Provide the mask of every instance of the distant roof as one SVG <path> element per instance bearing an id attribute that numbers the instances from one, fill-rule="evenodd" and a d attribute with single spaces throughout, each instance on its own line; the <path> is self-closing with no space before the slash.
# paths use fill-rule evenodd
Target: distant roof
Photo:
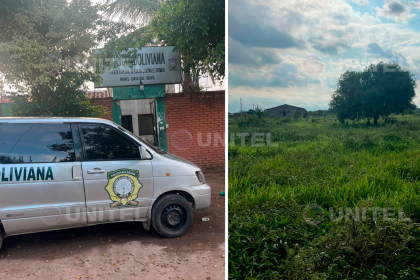
<path id="1" fill-rule="evenodd" d="M 289 106 L 297 109 L 306 110 L 305 108 L 300 107 L 287 104 L 282 104 L 284 105 L 281 105 L 274 107 L 266 109 L 267 110 L 268 110 L 284 106 Z"/>

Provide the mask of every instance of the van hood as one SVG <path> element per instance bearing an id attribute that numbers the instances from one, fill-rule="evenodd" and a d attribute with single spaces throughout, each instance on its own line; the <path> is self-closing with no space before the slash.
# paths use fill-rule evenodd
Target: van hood
<path id="1" fill-rule="evenodd" d="M 200 168 L 197 165 L 190 161 L 175 155 L 170 153 L 167 153 L 163 155 L 160 155 L 169 159 L 175 160 L 180 162 L 189 164 L 194 166 L 198 168 Z"/>

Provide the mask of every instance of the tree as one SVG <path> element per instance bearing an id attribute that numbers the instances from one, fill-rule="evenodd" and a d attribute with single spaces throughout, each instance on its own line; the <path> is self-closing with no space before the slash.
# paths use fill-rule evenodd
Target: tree
<path id="1" fill-rule="evenodd" d="M 43 102 L 38 98 L 32 100 L 26 95 L 14 95 L 11 107 L 11 112 L 13 116 L 50 116 L 63 117 L 67 116 L 78 117 L 101 117 L 108 114 L 108 110 L 103 106 L 91 106 L 89 100 L 86 96 L 85 91 L 82 87 L 84 81 L 90 78 L 90 74 L 86 74 L 68 71 L 63 73 L 57 84 L 58 85 L 48 101 Z"/>
<path id="2" fill-rule="evenodd" d="M 254 115 L 259 119 L 261 120 L 262 119 L 265 117 L 266 117 L 266 112 L 262 110 L 262 108 L 258 105 L 257 105 L 254 111 Z"/>
<path id="3" fill-rule="evenodd" d="M 102 116 L 105 112 L 103 107 L 91 109 L 88 98 L 83 94 L 83 86 L 86 81 L 95 81 L 99 79 L 89 67 L 88 61 L 91 57 L 91 50 L 96 44 L 96 36 L 94 32 L 100 19 L 98 6 L 91 5 L 90 1 L 78 0 L 69 1 L 63 0 L 45 0 L 41 1 L 31 0 L 20 1 L 16 3 L 22 2 L 24 6 L 17 6 L 12 2 L 0 5 L 0 13 L 12 10 L 12 14 L 5 18 L 1 18 L 2 28 L 0 35 L 0 70 L 9 84 L 13 84 L 18 89 L 31 95 L 19 95 L 12 97 L 11 114 L 17 116 L 43 116 L 47 115 L 70 116 Z M 57 105 L 59 100 L 63 103 Z"/>
<path id="4" fill-rule="evenodd" d="M 32 5 L 31 1 L 21 0 L 2 0 L 0 3 L 0 26 L 4 27 L 6 22 L 10 21 L 18 12 L 24 12 L 28 11 L 28 7 Z M 5 28 L 1 28 L 0 33 L 0 42 L 3 41 L 4 36 L 7 34 L 8 30 Z"/>
<path id="5" fill-rule="evenodd" d="M 162 6 L 150 23 L 152 33 L 162 44 L 169 45 L 174 45 L 180 52 L 182 56 L 184 73 L 189 73 L 185 76 L 192 78 L 192 82 L 191 89 L 196 90 L 194 83 L 198 84 L 198 80 L 201 74 L 209 73 L 213 80 L 223 78 L 225 73 L 225 0 L 168 0 Z"/>
<path id="6" fill-rule="evenodd" d="M 330 102 L 330 109 L 336 112 L 338 118 L 343 124 L 346 119 L 354 120 L 364 118 L 373 118 L 375 124 L 377 124 L 379 117 L 386 117 L 393 113 L 401 113 L 405 110 L 415 108 L 413 101 L 415 94 L 416 82 L 415 75 L 408 70 L 401 67 L 396 63 L 388 64 L 381 62 L 376 65 L 371 64 L 361 72 L 347 71 L 340 77 L 335 91 Z"/>
<path id="7" fill-rule="evenodd" d="M 125 26 L 125 30 L 120 24 L 114 27 L 117 32 L 110 28 L 99 33 L 101 38 L 111 38 L 107 43 L 102 53 L 102 57 L 118 57 L 122 51 L 126 51 L 130 48 L 141 48 L 145 46 L 157 45 L 174 46 L 176 50 L 181 53 L 182 64 L 184 76 L 183 83 L 183 92 L 199 91 L 198 79 L 205 73 L 209 73 L 213 81 L 224 78 L 225 72 L 225 0 L 168 0 L 163 2 L 161 8 L 157 10 L 155 15 L 147 26 L 136 28 L 132 26 Z M 124 31 L 131 31 L 123 36 L 114 35 Z M 134 59 L 135 53 L 131 53 Z"/>
<path id="8" fill-rule="evenodd" d="M 323 115 L 323 111 L 322 110 L 318 110 L 318 112 L 317 110 L 318 116 L 322 117 Z"/>
<path id="9" fill-rule="evenodd" d="M 107 0 L 106 2 L 107 6 L 105 14 L 108 18 L 113 19 L 127 20 L 133 23 L 142 24 L 147 23 L 156 12 L 161 6 L 160 0 Z"/>

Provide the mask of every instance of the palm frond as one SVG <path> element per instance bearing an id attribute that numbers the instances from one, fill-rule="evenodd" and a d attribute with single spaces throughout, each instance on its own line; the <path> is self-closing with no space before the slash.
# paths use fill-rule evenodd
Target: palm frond
<path id="1" fill-rule="evenodd" d="M 106 3 L 108 6 L 105 16 L 111 19 L 127 20 L 133 23 L 140 23 L 146 21 L 152 17 L 155 13 L 161 6 L 160 0 L 107 0 Z"/>

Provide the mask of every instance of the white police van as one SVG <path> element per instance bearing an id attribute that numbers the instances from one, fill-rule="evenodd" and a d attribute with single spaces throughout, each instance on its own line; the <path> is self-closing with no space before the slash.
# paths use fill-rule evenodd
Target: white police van
<path id="1" fill-rule="evenodd" d="M 83 118 L 0 118 L 0 248 L 4 237 L 8 236 L 123 221 L 141 221 L 145 229 L 149 230 L 151 224 L 160 235 L 167 237 L 179 237 L 186 233 L 193 223 L 193 211 L 209 207 L 211 200 L 211 187 L 207 184 L 200 168 L 190 162 L 147 144 L 128 131 L 114 123 L 103 119 Z"/>

